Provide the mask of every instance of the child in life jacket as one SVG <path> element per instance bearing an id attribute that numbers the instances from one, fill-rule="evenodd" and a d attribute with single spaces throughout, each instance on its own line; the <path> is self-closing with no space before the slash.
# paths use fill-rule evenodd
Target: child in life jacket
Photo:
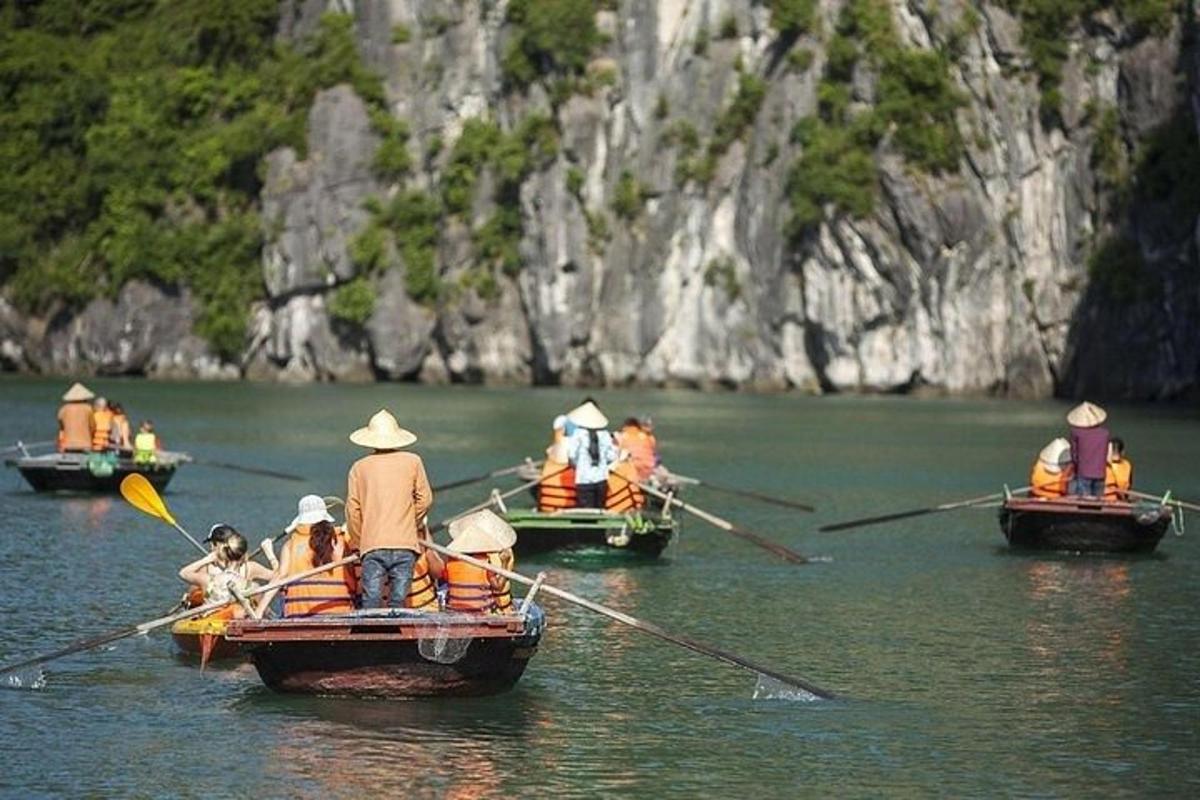
<path id="1" fill-rule="evenodd" d="M 252 590 L 256 582 L 268 582 L 274 570 L 247 558 L 248 545 L 246 539 L 231 526 L 220 524 L 211 529 L 207 541 L 212 542 L 224 538 L 208 554 L 180 569 L 179 574 L 181 579 L 204 592 L 203 603 L 227 602 L 245 595 Z M 235 618 L 245 616 L 245 609 L 239 604 L 235 603 L 226 607 L 228 615 Z"/>

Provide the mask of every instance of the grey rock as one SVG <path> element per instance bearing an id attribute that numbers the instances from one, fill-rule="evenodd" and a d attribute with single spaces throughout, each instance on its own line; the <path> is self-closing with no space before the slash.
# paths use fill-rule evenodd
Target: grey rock
<path id="1" fill-rule="evenodd" d="M 375 310 L 365 326 L 372 356 L 373 368 L 382 376 L 391 379 L 411 379 L 419 373 L 432 347 L 432 333 L 437 320 L 433 312 L 411 300 L 405 290 L 403 270 L 393 269 L 385 273 L 377 285 Z"/>

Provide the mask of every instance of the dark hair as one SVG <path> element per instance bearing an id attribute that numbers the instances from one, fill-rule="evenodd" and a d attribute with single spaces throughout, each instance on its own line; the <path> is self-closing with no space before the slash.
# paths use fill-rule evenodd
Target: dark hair
<path id="1" fill-rule="evenodd" d="M 309 535 L 309 542 L 313 555 L 312 561 L 314 567 L 330 563 L 333 559 L 333 552 L 336 529 L 332 523 L 322 520 L 311 525 Z"/>
<path id="2" fill-rule="evenodd" d="M 1125 444 L 1122 438 L 1118 437 L 1110 437 L 1110 443 L 1117 454 L 1123 455 L 1125 448 Z"/>
<path id="3" fill-rule="evenodd" d="M 122 405 L 119 402 L 113 401 L 109 403 L 109 408 L 112 410 L 114 414 L 123 414 L 125 413 Z"/>
<path id="4" fill-rule="evenodd" d="M 590 460 L 593 466 L 598 465 L 600 458 L 600 449 L 599 444 L 598 431 L 594 429 L 588 430 L 589 438 L 589 443 L 588 452 Z"/>
<path id="5" fill-rule="evenodd" d="M 642 427 L 642 423 L 638 418 L 634 417 L 627 417 L 623 423 L 623 427 L 631 427 L 629 426 L 640 428 Z"/>
<path id="6" fill-rule="evenodd" d="M 248 548 L 247 540 L 239 533 L 231 529 L 231 531 L 225 540 L 222 545 L 227 559 L 234 562 L 240 562 L 246 555 Z"/>
<path id="7" fill-rule="evenodd" d="M 225 524 L 214 525 L 205 541 L 210 542 L 216 545 L 224 544 L 228 540 L 230 536 L 238 533 L 233 527 Z"/>

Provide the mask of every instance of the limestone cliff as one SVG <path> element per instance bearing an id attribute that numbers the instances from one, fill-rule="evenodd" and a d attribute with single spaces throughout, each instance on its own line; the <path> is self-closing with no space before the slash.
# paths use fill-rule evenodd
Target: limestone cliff
<path id="1" fill-rule="evenodd" d="M 951 392 L 1149 398 L 1194 394 L 1200 386 L 1200 223 L 1197 185 L 1168 185 L 1197 175 L 1162 169 L 1179 147 L 1194 153 L 1199 100 L 1190 3 L 1152 30 L 1137 30 L 1115 11 L 1099 11 L 1061 30 L 1066 53 L 1051 115 L 1016 4 L 951 0 L 887 1 L 898 48 L 941 53 L 958 99 L 952 113 L 961 146 L 950 169 L 923 169 L 904 156 L 895 127 L 883 130 L 872 154 L 878 179 L 874 205 L 851 214 L 831 201 L 815 223 L 797 227 L 789 197 L 806 143 L 796 124 L 822 114 L 834 35 L 845 27 L 842 0 L 817 1 L 815 25 L 781 34 L 771 3 L 727 0 L 626 0 L 594 4 L 599 39 L 586 66 L 568 82 L 552 76 L 515 87 L 503 64 L 515 37 L 508 3 L 501 0 L 295 0 L 284 4 L 279 36 L 300 37 L 327 11 L 352 12 L 361 57 L 384 77 L 390 114 L 408 125 L 406 174 L 383 179 L 373 167 L 382 137 L 363 101 L 346 85 L 320 93 L 309 115 L 307 155 L 278 150 L 267 159 L 261 206 L 268 239 L 261 261 L 266 298 L 252 310 L 252 334 L 239 364 L 222 364 L 189 332 L 189 295 L 136 282 L 68 319 L 24 320 L 0 300 L 0 366 L 60 372 L 85 370 L 312 380 L 389 379 L 899 391 L 930 387 Z M 448 203 L 447 180 L 464 178 L 470 192 L 461 211 L 441 207 L 432 244 L 416 246 L 417 228 L 394 222 L 368 270 L 357 242 L 395 199 L 409 192 Z M 481 120 L 529 162 L 511 176 L 498 155 L 470 161 L 456 145 Z M 878 104 L 884 71 L 864 54 L 846 79 L 851 110 Z M 369 288 L 368 314 L 359 319 L 335 309 L 348 286 Z M 414 290 L 418 269 L 430 269 L 431 290 Z"/>

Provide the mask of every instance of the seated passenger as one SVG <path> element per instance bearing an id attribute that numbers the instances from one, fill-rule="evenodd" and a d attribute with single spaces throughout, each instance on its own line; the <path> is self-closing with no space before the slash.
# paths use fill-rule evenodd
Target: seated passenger
<path id="1" fill-rule="evenodd" d="M 315 495 L 306 495 L 299 500 L 297 515 L 285 530 L 290 533 L 271 581 L 282 580 L 343 558 L 350 553 L 346 535 L 336 527 L 323 499 Z M 342 566 L 306 578 L 283 588 L 283 617 L 304 617 L 322 614 L 345 614 L 353 611 L 356 585 L 352 570 Z M 259 599 L 256 613 L 260 616 L 265 612 L 277 592 L 269 591 Z"/>
<path id="2" fill-rule="evenodd" d="M 104 452 L 110 450 L 110 441 L 112 433 L 114 415 L 105 397 L 96 397 L 93 402 L 92 419 L 92 435 L 91 450 L 99 452 Z"/>
<path id="3" fill-rule="evenodd" d="M 425 549 L 414 563 L 413 573 L 404 607 L 415 610 L 435 612 L 439 610 L 439 604 L 437 592 L 437 581 L 444 576 L 444 561 L 434 550 Z M 422 538 L 432 540 L 428 527 L 422 525 Z"/>
<path id="4" fill-rule="evenodd" d="M 547 448 L 546 457 L 541 473 L 541 479 L 538 485 L 538 511 L 551 511 L 574 508 L 577 503 L 575 484 L 575 472 L 567 460 L 567 441 L 563 440 Z"/>
<path id="5" fill-rule="evenodd" d="M 1118 437 L 1112 437 L 1109 443 L 1108 461 L 1106 469 L 1106 481 L 1104 499 L 1109 500 L 1126 500 L 1126 494 L 1132 487 L 1133 465 L 1124 455 L 1125 448 L 1123 440 Z"/>
<path id="6" fill-rule="evenodd" d="M 133 459 L 136 464 L 143 465 L 151 465 L 157 463 L 157 454 L 160 448 L 159 440 L 155 432 L 152 421 L 146 419 L 139 425 L 139 430 L 133 441 L 134 454 Z"/>
<path id="7" fill-rule="evenodd" d="M 130 422 L 121 404 L 114 401 L 110 405 L 112 412 L 109 447 L 110 449 L 125 452 L 132 451 L 133 447 Z"/>
<path id="8" fill-rule="evenodd" d="M 619 513 L 641 509 L 645 504 L 644 492 L 639 484 L 639 471 L 631 459 L 618 460 L 609 471 L 605 504 L 605 510 Z"/>
<path id="9" fill-rule="evenodd" d="M 204 603 L 227 602 L 252 590 L 255 581 L 269 581 L 273 572 L 269 568 L 247 559 L 247 540 L 229 525 L 216 525 L 210 532 L 209 540 L 224 536 L 224 541 L 214 546 L 213 551 L 179 570 L 180 578 L 204 592 Z M 233 618 L 244 616 L 245 610 L 237 603 L 227 606 L 226 616 Z"/>
<path id="10" fill-rule="evenodd" d="M 445 577 L 448 587 L 447 610 L 472 613 L 509 613 L 512 609 L 511 588 L 508 579 L 474 564 L 449 557 L 445 565 Z M 451 522 L 449 527 L 452 540 L 448 549 L 511 571 L 514 563 L 512 548 L 516 541 L 515 531 L 501 518 L 489 510 L 482 510 Z"/>
<path id="11" fill-rule="evenodd" d="M 1033 465 L 1030 480 L 1030 494 L 1035 497 L 1046 498 L 1059 498 L 1068 495 L 1068 485 L 1073 473 L 1070 444 L 1066 439 L 1060 437 L 1053 440 L 1043 448 Z"/>
<path id="12" fill-rule="evenodd" d="M 637 473 L 638 479 L 642 481 L 649 480 L 653 475 L 660 462 L 656 439 L 652 432 L 652 425 L 648 417 L 641 420 L 635 417 L 628 417 L 616 435 L 617 445 L 628 453 Z"/>

